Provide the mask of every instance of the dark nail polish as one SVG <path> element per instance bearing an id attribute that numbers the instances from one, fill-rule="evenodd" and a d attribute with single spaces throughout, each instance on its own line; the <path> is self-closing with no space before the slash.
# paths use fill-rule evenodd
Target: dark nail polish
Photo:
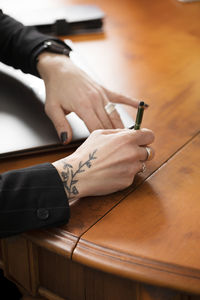
<path id="1" fill-rule="evenodd" d="M 67 132 L 61 132 L 60 137 L 62 144 L 66 144 L 65 143 L 67 140 L 68 136 Z"/>

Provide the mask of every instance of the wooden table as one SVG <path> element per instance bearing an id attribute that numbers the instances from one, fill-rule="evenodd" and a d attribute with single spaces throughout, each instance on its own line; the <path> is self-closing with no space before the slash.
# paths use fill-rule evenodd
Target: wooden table
<path id="1" fill-rule="evenodd" d="M 200 105 L 200 3 L 183 4 L 175 0 L 127 0 L 121 1 L 91 0 L 86 2 L 99 5 L 106 12 L 105 33 L 71 37 L 82 55 L 108 88 L 143 99 L 151 106 L 146 112 L 143 125 L 154 130 L 156 137 L 154 145 L 156 152 L 155 160 L 147 163 L 147 170 L 143 175 L 136 178 L 132 186 L 121 192 L 103 197 L 92 197 L 79 200 L 71 206 L 71 221 L 65 226 L 48 230 L 41 230 L 2 240 L 0 251 L 0 267 L 4 269 L 5 276 L 17 283 L 25 295 L 23 299 L 83 300 L 119 300 L 123 299 L 152 300 L 200 300 L 200 183 L 200 137 L 199 133 L 200 115 L 199 111 Z M 23 167 L 42 162 L 56 160 L 67 154 L 61 151 L 56 152 L 4 160 L 0 163 L 1 172 L 11 169 Z M 84 3 L 84 0 L 77 1 L 57 1 L 56 4 Z"/>

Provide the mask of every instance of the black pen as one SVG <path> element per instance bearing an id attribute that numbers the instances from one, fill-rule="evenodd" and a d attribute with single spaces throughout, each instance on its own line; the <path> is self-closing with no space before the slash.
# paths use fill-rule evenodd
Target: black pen
<path id="1" fill-rule="evenodd" d="M 142 100 L 139 104 L 137 112 L 135 124 L 128 129 L 130 129 L 139 130 L 142 122 L 143 117 L 143 113 L 146 106 L 147 108 L 147 106 Z"/>

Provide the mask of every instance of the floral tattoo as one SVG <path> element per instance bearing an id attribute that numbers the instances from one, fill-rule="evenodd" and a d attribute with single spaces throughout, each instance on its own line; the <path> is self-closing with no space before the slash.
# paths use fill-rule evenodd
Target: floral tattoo
<path id="1" fill-rule="evenodd" d="M 83 163 L 82 161 L 79 162 L 79 166 L 77 170 L 75 172 L 72 165 L 65 162 L 64 163 L 63 169 L 64 169 L 61 173 L 63 183 L 67 193 L 68 199 L 73 199 L 75 195 L 79 194 L 79 192 L 76 185 L 78 181 L 75 176 L 79 173 L 85 172 L 87 168 L 91 168 L 92 164 L 91 161 L 97 159 L 97 157 L 95 157 L 95 152 L 96 154 L 97 150 L 96 148 L 92 153 L 89 154 L 89 157 L 87 161 Z M 84 168 L 87 167 L 86 169 Z"/>

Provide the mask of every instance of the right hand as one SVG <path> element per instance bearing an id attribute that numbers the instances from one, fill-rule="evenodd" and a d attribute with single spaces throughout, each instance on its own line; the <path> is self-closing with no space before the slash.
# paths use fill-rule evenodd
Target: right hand
<path id="1" fill-rule="evenodd" d="M 154 135 L 152 131 L 147 129 L 136 130 L 122 129 L 114 129 L 110 130 L 95 130 L 82 145 L 71 155 L 53 163 L 57 170 L 63 182 L 68 199 L 76 199 L 88 196 L 103 195 L 115 192 L 123 189 L 131 185 L 136 174 L 142 170 L 142 162 L 146 160 L 147 154 L 145 147 L 154 141 Z M 154 157 L 154 152 L 152 148 L 151 149 Z"/>

